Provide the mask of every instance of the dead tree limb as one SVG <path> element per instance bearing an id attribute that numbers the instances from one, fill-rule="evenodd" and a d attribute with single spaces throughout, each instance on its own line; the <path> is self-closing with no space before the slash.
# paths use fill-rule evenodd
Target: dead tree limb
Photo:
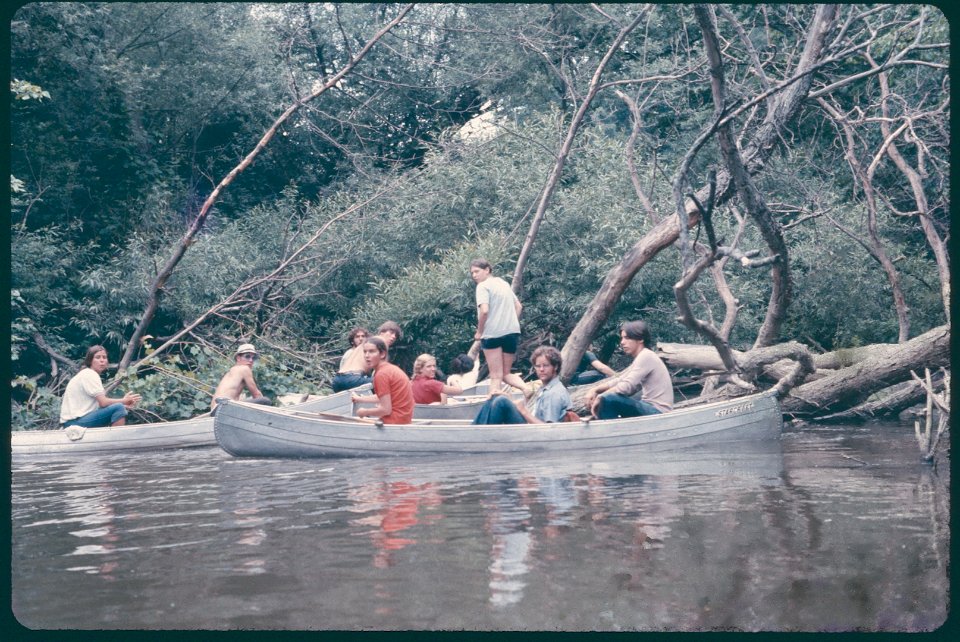
<path id="1" fill-rule="evenodd" d="M 911 375 L 915 381 L 919 382 L 926 393 L 927 400 L 925 412 L 925 429 L 921 431 L 919 420 L 915 420 L 915 434 L 926 462 L 933 460 L 942 435 L 949 429 L 950 405 L 950 373 L 943 369 L 943 377 L 944 389 L 942 393 L 936 393 L 932 382 L 929 368 L 925 368 L 925 378 L 921 379 L 911 370 Z M 939 411 L 938 425 L 936 431 L 932 431 L 933 409 L 935 404 Z"/>
<path id="2" fill-rule="evenodd" d="M 736 192 L 747 211 L 759 229 L 772 254 L 780 258 L 771 262 L 771 291 L 766 315 L 755 342 L 755 347 L 763 347 L 773 344 L 785 318 L 791 295 L 791 281 L 787 248 L 781 229 L 752 180 L 738 148 L 733 133 L 731 123 L 727 122 L 716 129 L 718 143 Z M 711 87 L 716 113 L 722 114 L 726 107 L 726 88 L 719 41 L 716 31 L 716 17 L 710 5 L 695 5 L 694 12 L 704 37 L 704 45 L 710 69 Z"/>
<path id="3" fill-rule="evenodd" d="M 772 346 L 752 349 L 746 353 L 739 363 L 745 379 L 756 382 L 765 371 L 767 366 L 785 359 L 791 359 L 795 365 L 782 375 L 773 388 L 781 397 L 792 389 L 804 382 L 807 376 L 815 371 L 813 356 L 805 345 L 795 341 L 792 341 Z"/>
<path id="4" fill-rule="evenodd" d="M 812 72 L 824 63 L 823 54 L 827 35 L 832 29 L 837 13 L 837 5 L 819 5 L 807 33 L 804 49 L 789 79 L 775 86 L 750 102 L 760 102 L 773 97 L 765 119 L 743 150 L 751 176 L 763 170 L 780 139 L 780 131 L 795 118 L 808 95 L 812 84 Z M 562 349 L 563 363 L 560 377 L 566 382 L 573 376 L 577 364 L 596 334 L 608 320 L 615 306 L 637 272 L 663 249 L 672 245 L 679 237 L 679 216 L 675 213 L 658 223 L 626 253 L 621 261 L 609 271 L 601 286 L 572 331 Z M 728 173 L 718 172 L 716 206 L 726 203 L 731 194 Z M 694 205 L 690 203 L 686 209 L 692 226 L 699 218 Z M 749 107 L 744 105 L 732 114 Z M 698 195 L 706 193 L 704 189 L 697 191 Z"/>
<path id="5" fill-rule="evenodd" d="M 650 9 L 643 9 L 630 24 L 621 29 L 594 72 L 586 94 L 580 104 L 570 124 L 540 198 L 515 267 L 511 287 L 518 295 L 523 291 L 523 273 L 542 222 L 557 186 L 576 137 L 587 111 L 600 88 L 600 79 L 607 66 L 626 38 L 636 27 Z"/>
<path id="6" fill-rule="evenodd" d="M 124 373 L 131 363 L 145 333 L 147 328 L 155 316 L 166 283 L 204 225 L 213 206 L 222 191 L 231 184 L 238 175 L 251 164 L 271 140 L 283 124 L 303 105 L 317 98 L 331 88 L 336 86 L 365 56 L 375 44 L 401 22 L 414 5 L 404 6 L 395 18 L 377 32 L 356 55 L 352 57 L 337 74 L 333 76 L 310 94 L 291 105 L 275 120 L 251 152 L 220 181 L 205 201 L 193 222 L 178 243 L 172 255 L 162 267 L 149 287 L 147 302 L 139 323 L 129 339 L 124 353 L 118 365 L 118 375 Z"/>
<path id="7" fill-rule="evenodd" d="M 798 386 L 781 400 L 781 405 L 785 413 L 801 416 L 814 416 L 855 406 L 863 402 L 872 394 L 889 386 L 909 379 L 911 370 L 927 367 L 938 367 L 950 365 L 950 325 L 942 325 L 875 356 L 868 357 L 850 366 L 841 368 L 824 377 Z"/>
<path id="8" fill-rule="evenodd" d="M 907 161 L 900 152 L 891 131 L 890 104 L 892 97 L 886 72 L 880 71 L 878 75 L 882 91 L 881 106 L 883 117 L 880 122 L 884 138 L 890 141 L 886 148 L 886 152 L 897 168 L 908 179 L 916 205 L 921 227 L 934 254 L 938 269 L 941 285 L 941 296 L 943 301 L 945 318 L 950 322 L 950 302 L 951 282 L 949 254 L 946 241 L 940 237 L 930 216 L 930 209 L 923 183 L 921 172 Z M 879 69 L 879 65 L 867 55 L 874 69 Z M 918 148 L 918 157 L 923 158 L 919 143 L 915 141 Z"/>
<path id="9" fill-rule="evenodd" d="M 352 204 L 345 210 L 334 216 L 323 225 L 297 248 L 279 262 L 275 268 L 268 273 L 248 278 L 229 295 L 194 319 L 167 339 L 149 354 L 135 364 L 138 367 L 155 360 L 181 339 L 211 318 L 233 309 L 239 304 L 247 301 L 246 297 L 258 287 L 276 282 L 290 267 L 301 260 L 304 253 L 335 223 L 370 204 L 393 188 L 386 186 L 362 202 Z M 114 386 L 127 375 L 129 369 L 118 373 L 110 385 Z"/>
<path id="10" fill-rule="evenodd" d="M 859 182 L 865 198 L 869 244 L 853 236 L 881 266 L 891 287 L 895 311 L 898 319 L 898 342 L 904 342 L 910 337 L 910 318 L 898 271 L 884 249 L 878 229 L 877 220 L 877 201 L 874 185 L 874 177 L 878 165 L 877 161 L 883 153 L 885 145 L 876 154 L 874 159 L 865 171 L 860 160 L 853 124 L 835 107 L 822 97 L 817 101 L 829 115 L 835 124 L 844 134 L 844 152 L 855 179 Z M 854 234 L 828 216 L 837 227 L 849 235 Z"/>
<path id="11" fill-rule="evenodd" d="M 643 187 L 637 170 L 635 158 L 635 147 L 642 123 L 642 116 L 636 100 L 619 90 L 615 90 L 615 94 L 626 103 L 631 114 L 631 133 L 626 145 L 625 154 L 629 175 L 637 197 L 651 222 L 655 225 L 660 220 L 653 205 Z"/>

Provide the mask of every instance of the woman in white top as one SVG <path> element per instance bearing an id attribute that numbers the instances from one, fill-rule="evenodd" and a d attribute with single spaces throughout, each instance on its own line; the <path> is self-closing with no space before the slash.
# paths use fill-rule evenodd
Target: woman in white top
<path id="1" fill-rule="evenodd" d="M 60 417 L 61 427 L 65 428 L 75 425 L 86 427 L 125 426 L 128 410 L 141 400 L 141 396 L 134 393 L 127 393 L 120 399 L 107 397 L 100 375 L 108 368 L 107 352 L 103 346 L 95 345 L 88 349 L 81 369 L 68 383 L 61 402 Z"/>
<path id="2" fill-rule="evenodd" d="M 471 278 L 477 283 L 476 300 L 478 311 L 478 323 L 475 339 L 480 340 L 489 371 L 490 393 L 499 392 L 503 381 L 523 391 L 526 396 L 533 392 L 525 383 L 520 376 L 510 372 L 515 358 L 520 336 L 519 317 L 522 311 L 522 305 L 508 284 L 502 279 L 491 275 L 492 265 L 484 259 L 474 259 L 470 265 Z"/>

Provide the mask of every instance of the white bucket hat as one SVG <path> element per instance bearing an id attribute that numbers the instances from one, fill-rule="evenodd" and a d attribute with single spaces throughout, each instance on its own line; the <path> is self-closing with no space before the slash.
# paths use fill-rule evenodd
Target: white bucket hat
<path id="1" fill-rule="evenodd" d="M 235 354 L 236 355 L 244 354 L 248 353 L 259 354 L 253 344 L 246 343 L 239 346 Z"/>

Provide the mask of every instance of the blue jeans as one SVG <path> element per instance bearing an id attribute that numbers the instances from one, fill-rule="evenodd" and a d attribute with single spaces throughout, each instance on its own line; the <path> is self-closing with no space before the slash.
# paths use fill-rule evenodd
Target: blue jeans
<path id="1" fill-rule="evenodd" d="M 473 423 L 476 425 L 507 424 L 521 424 L 528 423 L 509 396 L 501 395 L 496 395 L 485 402 L 479 411 Z"/>
<path id="2" fill-rule="evenodd" d="M 66 421 L 62 426 L 64 428 L 75 425 L 81 426 L 86 428 L 97 427 L 106 427 L 127 416 L 128 412 L 126 407 L 121 403 L 115 403 L 110 405 L 96 409 L 78 418 Z"/>
<path id="3" fill-rule="evenodd" d="M 605 375 L 596 370 L 589 369 L 582 372 L 575 374 L 571 381 L 571 385 L 584 385 L 597 382 L 607 377 Z"/>
<path id="4" fill-rule="evenodd" d="M 617 393 L 607 393 L 599 395 L 599 404 L 597 408 L 597 419 L 612 419 L 617 418 L 661 414 L 660 410 L 648 402 L 642 401 Z"/>
<path id="5" fill-rule="evenodd" d="M 332 389 L 334 393 L 358 387 L 372 382 L 372 377 L 358 373 L 337 373 L 332 381 Z"/>

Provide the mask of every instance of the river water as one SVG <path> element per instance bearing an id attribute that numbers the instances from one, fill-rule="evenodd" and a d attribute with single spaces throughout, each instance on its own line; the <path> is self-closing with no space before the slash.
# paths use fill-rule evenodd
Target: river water
<path id="1" fill-rule="evenodd" d="M 638 453 L 622 452 L 583 459 L 456 458 L 320 460 L 236 459 L 215 448 L 104 456 L 23 456 L 12 460 L 12 610 L 19 623 L 31 629 L 559 630 L 576 631 L 930 631 L 943 624 L 948 614 L 949 516 L 949 464 L 945 455 L 936 467 L 921 463 L 910 425 L 870 424 L 861 426 L 812 426 L 785 429 L 780 452 L 691 456 L 671 461 L 647 461 Z"/>

